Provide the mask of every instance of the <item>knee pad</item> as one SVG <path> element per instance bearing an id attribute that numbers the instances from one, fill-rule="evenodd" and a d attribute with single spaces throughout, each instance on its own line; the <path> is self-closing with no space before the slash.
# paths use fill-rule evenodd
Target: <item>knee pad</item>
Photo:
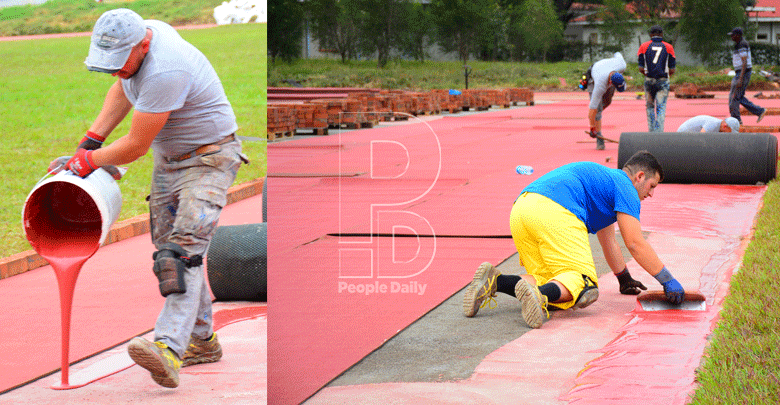
<path id="1" fill-rule="evenodd" d="M 173 243 L 167 243 L 161 247 L 158 251 L 153 254 L 154 263 L 153 270 L 159 282 L 159 291 L 164 298 L 173 293 L 186 293 L 186 285 L 184 279 L 186 268 L 197 266 L 201 264 L 202 260 L 200 256 L 196 256 L 192 258 L 188 257 L 186 252 L 180 245 Z"/>

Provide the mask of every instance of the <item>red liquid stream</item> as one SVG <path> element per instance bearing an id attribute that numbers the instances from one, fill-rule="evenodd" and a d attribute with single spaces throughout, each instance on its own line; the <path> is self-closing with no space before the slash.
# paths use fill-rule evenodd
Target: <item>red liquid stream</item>
<path id="1" fill-rule="evenodd" d="M 92 254 L 84 256 L 62 257 L 52 257 L 41 255 L 50 263 L 54 270 L 57 278 L 60 297 L 61 313 L 61 336 L 62 342 L 61 367 L 61 387 L 65 388 L 69 387 L 69 350 L 70 334 L 71 314 L 73 295 L 77 278 L 82 266 Z"/>
<path id="2" fill-rule="evenodd" d="M 100 230 L 86 229 L 81 229 L 78 235 L 73 235 L 60 241 L 49 240 L 48 243 L 38 246 L 40 255 L 48 261 L 54 270 L 57 278 L 60 298 L 62 351 L 61 358 L 61 384 L 52 388 L 59 389 L 69 389 L 69 351 L 72 304 L 75 287 L 78 275 L 84 263 L 97 251 L 99 244 Z"/>
<path id="3" fill-rule="evenodd" d="M 26 235 L 36 252 L 49 262 L 54 270 L 58 282 L 61 310 L 62 364 L 62 378 L 61 385 L 52 388 L 65 389 L 69 387 L 68 375 L 69 367 L 69 352 L 71 313 L 74 290 L 78 275 L 83 265 L 99 249 L 102 226 L 101 215 L 93 199 L 82 189 L 69 183 L 61 182 L 54 182 L 42 186 L 29 197 L 25 207 L 24 222 Z"/>

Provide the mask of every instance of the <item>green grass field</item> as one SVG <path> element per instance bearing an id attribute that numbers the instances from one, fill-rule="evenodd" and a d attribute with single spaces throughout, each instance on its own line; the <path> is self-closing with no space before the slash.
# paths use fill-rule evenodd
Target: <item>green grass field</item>
<path id="1" fill-rule="evenodd" d="M 49 162 L 58 156 L 71 155 L 83 135 L 99 112 L 106 92 L 115 79 L 109 75 L 87 71 L 83 63 L 88 51 L 89 37 L 66 38 L 0 42 L 0 53 L 3 59 L 0 71 L 0 123 L 4 140 L 0 149 L 5 157 L 0 160 L 0 171 L 4 180 L 0 185 L 0 192 L 4 197 L 0 203 L 0 236 L 4 242 L 0 248 L 0 258 L 30 249 L 21 225 L 21 211 L 27 194 L 44 175 Z M 224 26 L 199 30 L 182 30 L 181 35 L 206 54 L 219 75 L 237 118 L 240 135 L 262 140 L 244 142 L 244 150 L 253 162 L 240 168 L 236 184 L 263 177 L 266 169 L 264 74 L 266 23 Z M 152 163 L 150 151 L 147 155 L 127 166 L 129 170 L 120 183 L 124 202 L 120 220 L 148 212 L 145 198 L 149 191 Z M 108 143 L 127 133 L 130 119 L 129 115 L 108 138 Z"/>
<path id="2" fill-rule="evenodd" d="M 780 288 L 780 225 L 780 185 L 776 179 L 769 183 L 763 202 L 763 206 L 757 217 L 753 239 L 746 249 L 741 269 L 732 277 L 730 290 L 720 314 L 721 318 L 706 352 L 703 364 L 697 372 L 698 389 L 692 404 L 780 404 L 780 312 L 780 298 L 777 293 Z"/>
<path id="3" fill-rule="evenodd" d="M 0 36 L 23 35 L 32 35 L 71 32 L 84 32 L 91 31 L 95 21 L 105 11 L 117 8 L 127 8 L 137 12 L 146 19 L 154 19 L 167 22 L 172 25 L 200 24 L 214 23 L 213 14 L 213 9 L 222 3 L 222 0 L 189 0 L 185 1 L 175 0 L 105 0 L 99 3 L 93 0 L 51 0 L 40 5 L 30 5 L 9 7 L 0 9 Z"/>
<path id="4" fill-rule="evenodd" d="M 464 69 L 461 62 L 451 61 L 428 61 L 424 62 L 395 60 L 382 69 L 377 68 L 375 61 L 367 60 L 342 62 L 332 59 L 300 60 L 289 63 L 278 61 L 268 64 L 268 85 L 272 87 L 290 86 L 283 81 L 291 79 L 309 87 L 361 87 L 391 89 L 423 90 L 455 88 L 462 89 L 465 84 Z M 496 62 L 470 61 L 469 88 L 492 88 L 529 87 L 537 91 L 580 91 L 577 87 L 580 77 L 591 64 L 586 62 L 533 63 L 521 62 Z M 692 83 L 705 90 L 729 90 L 731 78 L 722 71 L 724 67 L 678 66 L 672 81 L 672 86 L 684 83 Z M 635 64 L 630 63 L 625 73 L 627 77 L 628 91 L 643 91 L 644 78 L 638 71 Z M 758 75 L 752 75 L 750 90 L 773 89 L 765 78 Z"/>

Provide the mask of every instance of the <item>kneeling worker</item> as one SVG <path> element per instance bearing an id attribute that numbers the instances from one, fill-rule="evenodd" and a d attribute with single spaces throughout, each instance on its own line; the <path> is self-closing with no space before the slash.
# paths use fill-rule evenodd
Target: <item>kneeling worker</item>
<path id="1" fill-rule="evenodd" d="M 472 317 L 499 292 L 514 296 L 520 300 L 522 317 L 530 328 L 539 328 L 548 316 L 548 305 L 561 309 L 584 308 L 598 299 L 598 279 L 587 233 L 596 234 L 608 264 L 618 280 L 620 293 L 635 295 L 647 288 L 630 275 L 615 235 L 616 222 L 626 246 L 637 263 L 661 284 L 669 303 L 680 304 L 684 298 L 683 288 L 661 261 L 653 249 L 643 237 L 639 219 L 642 200 L 653 195 L 654 189 L 663 178 L 662 168 L 654 156 L 646 151 L 639 151 L 628 160 L 622 169 L 614 169 L 592 162 L 576 162 L 562 166 L 544 175 L 527 186 L 514 203 L 510 217 L 510 226 L 514 242 L 527 275 L 502 275 L 491 263 L 482 263 L 464 294 L 463 310 L 466 317 Z"/>
<path id="2" fill-rule="evenodd" d="M 739 132 L 740 124 L 736 118 L 730 117 L 723 119 L 705 115 L 698 115 L 687 120 L 678 128 L 676 132 L 732 132 L 737 133 Z"/>

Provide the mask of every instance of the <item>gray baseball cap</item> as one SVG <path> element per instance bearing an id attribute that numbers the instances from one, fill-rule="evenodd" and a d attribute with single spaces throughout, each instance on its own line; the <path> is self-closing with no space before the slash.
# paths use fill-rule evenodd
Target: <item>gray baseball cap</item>
<path id="1" fill-rule="evenodd" d="M 94 26 L 91 38 L 89 53 L 84 63 L 90 71 L 94 71 L 113 74 L 117 72 L 125 65 L 133 47 L 143 40 L 146 35 L 146 25 L 141 16 L 129 9 L 115 9 L 103 13 Z"/>
<path id="2" fill-rule="evenodd" d="M 729 117 L 724 120 L 729 127 L 730 127 L 732 132 L 736 133 L 739 132 L 740 125 L 739 120 L 733 117 Z"/>

